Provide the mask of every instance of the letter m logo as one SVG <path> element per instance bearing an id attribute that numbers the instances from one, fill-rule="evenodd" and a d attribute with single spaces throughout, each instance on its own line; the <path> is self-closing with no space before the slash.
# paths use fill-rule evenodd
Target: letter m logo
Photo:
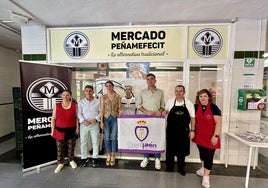
<path id="1" fill-rule="evenodd" d="M 201 39 L 204 43 L 205 45 L 209 45 L 214 39 L 214 38 L 208 31 Z"/>
<path id="2" fill-rule="evenodd" d="M 58 88 L 54 86 L 51 82 L 46 83 L 44 86 L 43 85 L 40 89 L 40 92 L 47 96 L 49 98 L 53 97 L 59 90 Z"/>

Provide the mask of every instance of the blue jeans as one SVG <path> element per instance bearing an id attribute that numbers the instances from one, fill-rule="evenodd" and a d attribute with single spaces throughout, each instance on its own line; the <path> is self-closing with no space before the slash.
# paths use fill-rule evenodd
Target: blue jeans
<path id="1" fill-rule="evenodd" d="M 159 158 L 160 159 L 161 154 L 160 153 L 158 154 L 154 154 L 154 156 L 155 158 Z M 149 157 L 150 154 L 144 154 L 145 159 L 146 158 L 150 158 Z"/>
<path id="2" fill-rule="evenodd" d="M 105 151 L 108 153 L 114 152 L 113 153 L 117 151 L 117 132 L 118 128 L 117 123 L 117 117 L 109 116 L 108 118 L 104 118 L 104 137 Z"/>

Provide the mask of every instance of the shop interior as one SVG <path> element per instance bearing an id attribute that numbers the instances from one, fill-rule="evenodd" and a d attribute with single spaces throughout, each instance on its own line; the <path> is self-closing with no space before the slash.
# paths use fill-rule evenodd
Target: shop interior
<path id="1" fill-rule="evenodd" d="M 83 96 L 83 90 L 85 85 L 89 84 L 94 86 L 95 90 L 95 97 L 99 98 L 102 94 L 106 92 L 104 85 L 107 80 L 112 80 L 115 85 L 115 91 L 124 97 L 124 90 L 125 86 L 130 85 L 133 87 L 133 95 L 138 97 L 140 90 L 146 87 L 146 82 L 145 77 L 148 72 L 151 72 L 156 75 L 156 86 L 164 91 L 165 98 L 166 102 L 170 98 L 174 97 L 174 89 L 176 85 L 183 84 L 186 88 L 186 92 L 185 96 L 195 103 L 196 92 L 204 88 L 209 89 L 213 89 L 216 95 L 215 100 L 217 105 L 222 109 L 223 105 L 223 99 L 222 95 L 223 85 L 224 65 L 220 64 L 216 65 L 212 63 L 205 65 L 185 63 L 185 62 L 134 62 L 130 63 L 98 63 L 76 64 L 72 64 L 73 68 L 73 96 L 78 102 Z M 191 155 L 187 157 L 187 160 L 195 162 L 199 160 L 198 151 L 195 145 L 192 143 L 191 150 Z M 131 154 L 125 154 L 119 153 L 120 158 L 135 159 L 141 157 L 141 155 Z M 220 151 L 216 151 L 215 159 L 220 161 Z M 79 153 L 79 148 L 77 148 L 77 153 Z M 163 158 L 166 155 L 162 155 Z"/>

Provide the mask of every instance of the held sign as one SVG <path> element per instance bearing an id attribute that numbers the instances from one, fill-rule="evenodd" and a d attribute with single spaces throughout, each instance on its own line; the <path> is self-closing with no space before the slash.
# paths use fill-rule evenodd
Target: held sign
<path id="1" fill-rule="evenodd" d="M 165 150 L 165 117 L 151 117 L 144 115 L 122 115 L 118 120 L 118 151 L 124 153 L 152 153 L 150 154 L 163 153 Z"/>

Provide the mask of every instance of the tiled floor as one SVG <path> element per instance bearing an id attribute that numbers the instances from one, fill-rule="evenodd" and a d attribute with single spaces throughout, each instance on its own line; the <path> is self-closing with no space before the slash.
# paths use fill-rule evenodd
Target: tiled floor
<path id="1" fill-rule="evenodd" d="M 168 173 L 164 171 L 164 162 L 162 162 L 162 171 L 155 171 L 153 162 L 149 163 L 149 165 L 146 169 L 142 169 L 138 166 L 140 161 L 132 160 L 117 160 L 115 167 L 106 167 L 104 159 L 100 159 L 100 168 L 84 167 L 79 167 L 73 170 L 70 166 L 65 166 L 60 174 L 53 174 L 56 164 L 50 165 L 42 168 L 38 174 L 36 170 L 23 173 L 22 172 L 20 161 L 16 157 L 16 151 L 14 148 L 14 139 L 12 138 L 8 140 L 0 143 L 0 188 L 75 188 L 116 188 L 171 188 L 190 188 L 201 187 L 201 178 L 195 175 L 195 171 L 199 166 L 199 164 L 192 163 L 188 163 L 186 167 L 187 176 L 182 176 L 178 173 Z M 240 188 L 244 187 L 245 180 L 246 168 L 237 166 L 230 166 L 226 168 L 222 165 L 214 165 L 212 173 L 210 177 L 211 187 L 222 188 Z M 268 186 L 268 173 L 258 168 L 251 171 L 249 185 L 249 187 L 256 188 L 263 188 Z"/>

